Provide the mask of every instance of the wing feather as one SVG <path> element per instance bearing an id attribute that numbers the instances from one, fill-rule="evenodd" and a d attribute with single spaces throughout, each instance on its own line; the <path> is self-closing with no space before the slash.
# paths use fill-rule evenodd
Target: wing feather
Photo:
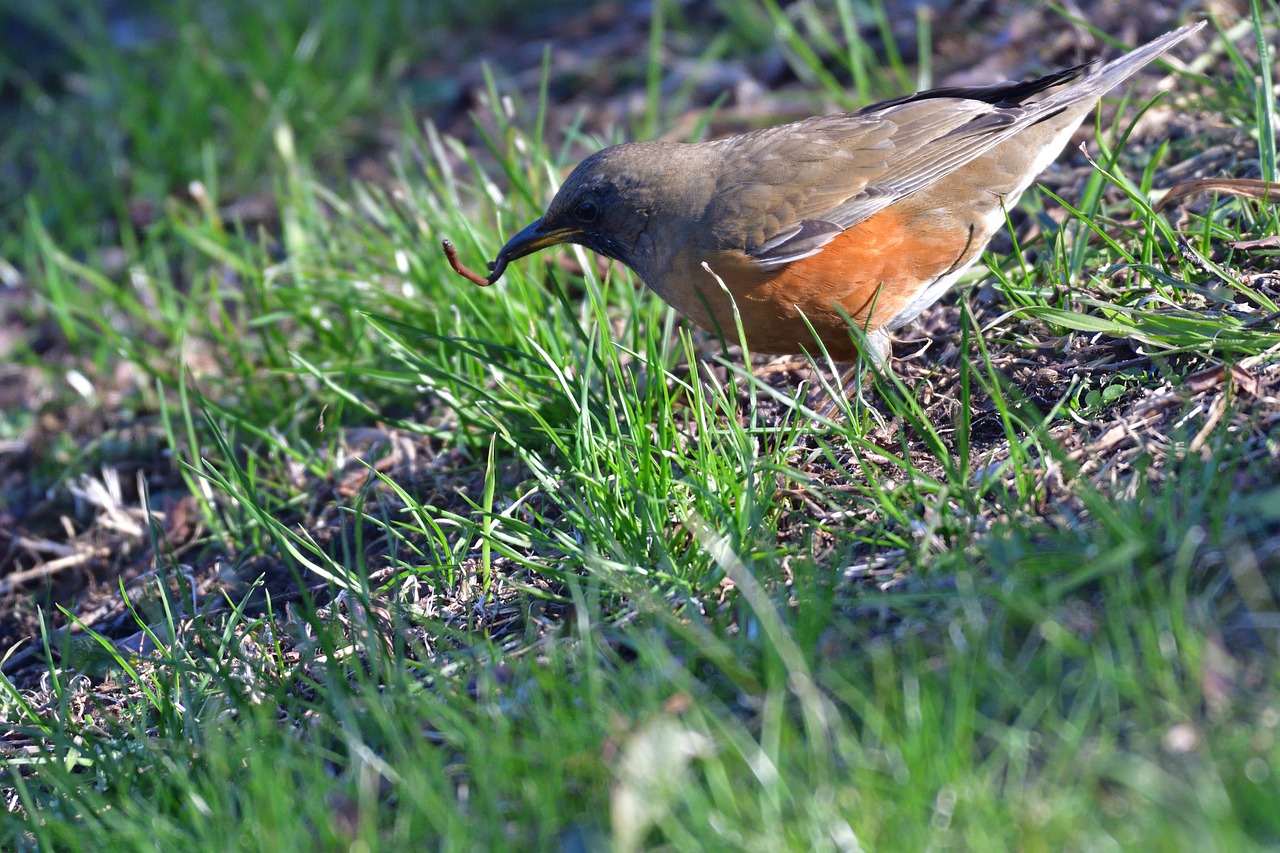
<path id="1" fill-rule="evenodd" d="M 939 89 L 882 102 L 851 113 L 820 116 L 711 143 L 726 146 L 723 167 L 707 211 L 716 246 L 741 249 L 766 266 L 779 266 L 815 253 L 838 234 L 977 159 L 1031 125 L 1045 121 L 1061 122 L 1064 127 L 1083 118 L 1100 96 L 1201 27 L 1203 22 L 1176 30 L 1090 73 L 1087 64 L 1029 81 L 980 87 Z M 1019 101 L 1083 76 L 1076 84 L 1028 105 Z"/>

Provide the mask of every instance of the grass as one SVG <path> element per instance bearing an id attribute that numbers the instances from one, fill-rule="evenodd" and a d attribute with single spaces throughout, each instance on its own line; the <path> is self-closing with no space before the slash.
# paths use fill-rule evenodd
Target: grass
<path id="1" fill-rule="evenodd" d="M 438 250 L 442 235 L 480 259 L 536 214 L 558 174 L 596 141 L 577 125 L 553 135 L 551 83 L 510 111 L 495 76 L 471 146 L 413 119 L 412 35 L 419 23 L 460 39 L 475 31 L 459 7 L 422 24 L 390 2 L 351 20 L 341 4 L 227 4 L 140 15 L 160 33 L 139 52 L 120 50 L 102 17 L 31 18 L 69 44 L 88 91 L 49 92 L 9 68 L 25 140 L 82 127 L 81 139 L 132 139 L 96 153 L 128 169 L 85 167 L 73 149 L 44 147 L 38 179 L 7 186 L 3 285 L 23 300 L 0 304 L 7 380 L 23 389 L 25 405 L 0 412 L 0 607 L 1 706 L 5 849 L 571 849 L 1268 848 L 1280 843 L 1276 568 L 1280 568 L 1280 370 L 1274 249 L 1234 246 L 1280 232 L 1275 205 L 1229 194 L 1152 205 L 1196 157 L 1231 176 L 1274 180 L 1274 154 L 1214 129 L 1232 126 L 1265 140 L 1275 112 L 1254 81 L 1249 46 L 1274 43 L 1279 17 L 1270 5 L 1214 41 L 1211 80 L 1187 73 L 1150 113 L 1186 97 L 1210 118 L 1144 145 L 1132 130 L 1141 102 L 1102 122 L 1090 150 L 1098 165 L 1062 170 L 1012 214 L 1014 239 L 961 294 L 897 349 L 899 378 L 866 377 L 866 396 L 833 421 L 809 411 L 798 368 L 752 370 L 680 321 L 621 267 L 602 272 L 580 249 L 523 261 L 490 290 L 460 283 Z M 703 60 L 780 45 L 797 78 L 831 104 L 908 89 L 917 78 L 895 52 L 882 78 L 867 33 L 886 32 L 886 11 L 840 3 L 831 17 L 728 3 L 716 36 L 659 3 L 636 87 L 648 94 L 636 128 L 661 133 L 693 87 L 659 105 L 665 50 L 707 44 Z M 397 128 L 385 181 L 341 177 L 368 121 Z M 268 193 L 273 215 L 253 225 L 226 212 L 249 193 Z M 137 198 L 159 199 L 146 227 L 123 227 Z M 181 23 L 224 13 L 224 28 Z M 405 110 L 378 104 L 399 86 Z M 202 126 L 216 101 L 229 119 Z"/>

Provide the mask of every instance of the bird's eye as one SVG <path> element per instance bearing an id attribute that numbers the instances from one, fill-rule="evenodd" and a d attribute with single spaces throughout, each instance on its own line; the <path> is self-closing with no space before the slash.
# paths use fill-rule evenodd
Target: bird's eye
<path id="1" fill-rule="evenodd" d="M 597 218 L 598 212 L 597 206 L 594 202 L 588 201 L 584 201 L 575 208 L 574 214 L 576 218 L 583 222 L 592 222 Z"/>

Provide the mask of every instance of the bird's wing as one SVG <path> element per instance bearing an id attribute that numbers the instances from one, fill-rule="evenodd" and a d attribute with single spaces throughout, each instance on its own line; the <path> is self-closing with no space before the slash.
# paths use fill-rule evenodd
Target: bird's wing
<path id="1" fill-rule="evenodd" d="M 724 140 L 723 168 L 708 212 L 721 229 L 714 236 L 719 246 L 740 248 L 765 266 L 780 266 L 813 254 L 841 232 L 975 160 L 1029 126 L 1061 116 L 1063 127 L 1082 119 L 1100 96 L 1204 25 L 1199 23 L 1171 32 L 1084 76 L 1091 66 L 1079 66 L 1027 82 L 982 87 L 933 90 L 872 105 L 857 112 L 817 117 Z M 1078 83 L 1030 104 L 1019 103 L 1028 97 L 1083 76 Z"/>
<path id="2" fill-rule="evenodd" d="M 842 231 L 974 158 L 970 150 L 984 145 L 984 137 L 994 132 L 990 125 L 977 134 L 963 133 L 966 126 L 996 114 L 991 103 L 961 98 L 935 98 L 901 103 L 884 109 L 817 117 L 725 140 L 721 171 L 708 213 L 710 222 L 719 223 L 718 246 L 740 248 L 765 265 L 782 265 L 814 253 Z"/>

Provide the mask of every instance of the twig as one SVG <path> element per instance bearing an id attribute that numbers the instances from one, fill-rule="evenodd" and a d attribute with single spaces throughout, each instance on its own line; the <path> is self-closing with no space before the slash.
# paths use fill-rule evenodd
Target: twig
<path id="1" fill-rule="evenodd" d="M 9 574 L 0 583 L 0 595 L 6 594 L 17 587 L 32 580 L 49 577 L 68 568 L 72 568 L 93 560 L 107 557 L 110 553 L 108 548 L 98 548 L 89 551 L 81 552 L 50 561 L 42 563 L 30 569 Z"/>
<path id="2" fill-rule="evenodd" d="M 1176 200 L 1191 195 L 1215 193 L 1240 196 L 1273 204 L 1277 202 L 1276 194 L 1280 187 L 1275 182 L 1253 179 L 1215 179 L 1197 179 L 1184 181 L 1171 188 L 1160 201 L 1153 206 L 1153 211 L 1157 213 Z"/>

